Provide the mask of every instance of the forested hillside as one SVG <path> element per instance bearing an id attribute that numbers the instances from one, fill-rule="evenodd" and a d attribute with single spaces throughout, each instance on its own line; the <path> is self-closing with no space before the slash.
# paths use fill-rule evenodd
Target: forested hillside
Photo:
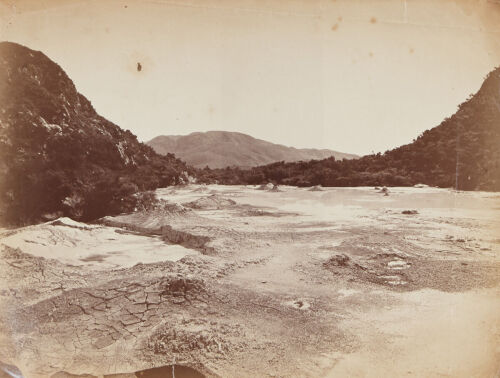
<path id="1" fill-rule="evenodd" d="M 207 132 L 197 132 L 181 136 L 159 136 L 146 143 L 162 154 L 173 153 L 184 161 L 195 167 L 202 168 L 206 166 L 210 168 L 223 168 L 229 166 L 236 166 L 242 168 L 247 168 L 282 161 L 288 162 L 327 158 L 333 156 L 338 159 L 346 158 L 351 159 L 359 156 L 325 149 L 299 149 L 269 142 L 254 138 L 249 135 L 236 132 L 218 131 L 209 131 Z"/>
<path id="2" fill-rule="evenodd" d="M 0 44 L 0 220 L 4 223 L 28 223 L 63 215 L 85 220 L 93 219 L 103 215 L 134 209 L 137 199 L 136 192 L 174 184 L 184 181 L 189 170 L 186 165 L 172 155 L 162 156 L 155 153 L 150 147 L 138 142 L 136 136 L 129 131 L 125 131 L 96 113 L 90 102 L 77 91 L 72 81 L 61 68 L 42 53 L 14 43 L 4 42 Z"/>
<path id="3" fill-rule="evenodd" d="M 359 159 L 338 161 L 334 158 L 304 162 L 287 163 L 281 162 L 259 167 L 246 171 L 236 169 L 202 170 L 198 173 L 201 181 L 208 182 L 258 184 L 269 182 L 302 186 L 318 185 L 329 186 L 357 186 L 372 185 L 405 186 L 423 183 L 433 186 L 446 187 L 456 187 L 462 190 L 500 190 L 500 67 L 489 73 L 478 92 L 460 105 L 456 113 L 443 121 L 440 125 L 424 132 L 411 143 L 380 154 L 368 155 Z"/>
<path id="4" fill-rule="evenodd" d="M 103 215 L 135 210 L 139 200 L 138 192 L 187 182 L 190 175 L 197 178 L 198 182 L 229 184 L 260 184 L 269 182 L 301 186 L 321 185 L 326 186 L 349 186 L 372 185 L 405 186 L 421 183 L 442 187 L 456 187 L 462 190 L 500 190 L 500 67 L 489 74 L 478 92 L 460 105 L 458 111 L 439 125 L 423 133 L 411 143 L 386 152 L 350 160 L 331 157 L 327 159 L 286 163 L 282 161 L 245 170 L 237 168 L 213 169 L 193 169 L 172 154 L 159 155 L 150 147 L 137 141 L 135 136 L 97 114 L 89 101 L 77 91 L 73 83 L 59 66 L 43 54 L 14 43 L 4 42 L 0 44 L 0 221 L 5 224 L 25 224 L 64 215 L 83 220 L 91 220 Z"/>

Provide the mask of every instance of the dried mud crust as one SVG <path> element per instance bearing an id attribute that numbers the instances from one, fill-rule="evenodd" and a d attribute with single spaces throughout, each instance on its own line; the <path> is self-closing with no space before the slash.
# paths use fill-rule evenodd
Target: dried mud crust
<path id="1" fill-rule="evenodd" d="M 364 232 L 359 232 L 360 236 L 351 237 L 334 247 L 323 246 L 319 249 L 330 251 L 331 255 L 322 261 L 321 266 L 335 277 L 343 276 L 350 281 L 372 283 L 386 287 L 392 290 L 404 291 L 428 288 L 452 292 L 458 292 L 478 288 L 485 288 L 497 286 L 500 282 L 500 261 L 494 262 L 481 260 L 477 261 L 466 256 L 450 258 L 447 254 L 434 253 L 430 255 L 428 250 L 414 243 L 401 232 L 375 232 L 370 233 Z M 448 243 L 455 242 L 459 244 L 456 248 L 464 248 L 465 240 L 447 237 L 441 242 Z M 479 251 L 483 249 L 480 244 L 474 243 L 475 250 Z"/>
<path id="2" fill-rule="evenodd" d="M 217 210 L 226 208 L 234 206 L 237 203 L 233 200 L 216 194 L 213 194 L 207 197 L 202 197 L 196 200 L 189 202 L 183 203 L 183 206 L 194 209 L 203 210 Z"/>
<path id="3" fill-rule="evenodd" d="M 30 376 L 49 376 L 59 371 L 93 375 L 135 372 L 176 363 L 193 367 L 207 376 L 248 377 L 272 375 L 286 377 L 324 377 L 340 358 L 361 349 L 359 332 L 376 332 L 364 323 L 363 313 L 385 305 L 398 306 L 404 294 L 424 288 L 457 293 L 467 290 L 500 285 L 498 259 L 493 256 L 499 245 L 480 237 L 463 236 L 467 229 L 472 234 L 481 227 L 480 221 L 426 218 L 425 210 L 409 216 L 397 211 L 382 210 L 339 221 L 304 216 L 294 210 L 228 202 L 214 207 L 209 197 L 207 208 L 189 208 L 179 205 L 166 210 L 129 214 L 103 220 L 106 224 L 121 227 L 120 232 L 162 236 L 164 242 L 185 245 L 202 253 L 187 256 L 176 262 L 162 262 L 97 272 L 90 269 L 62 264 L 55 260 L 34 257 L 12 248 L 0 248 L 0 264 L 6 285 L 0 292 L 0 305 L 8 310 L 0 313 L 1 332 L 11 341 L 9 345 L 0 343 L 0 360 L 15 364 Z M 443 225 L 456 233 L 451 238 L 438 229 Z M 267 196 L 280 196 L 263 190 L 254 192 Z M 354 329 L 344 326 L 347 321 L 358 326 Z M 380 341 L 391 344 L 390 334 Z M 214 194 L 206 188 L 196 193 Z M 183 189 L 177 189 L 184 203 Z M 225 192 L 216 198 L 230 197 Z"/>
<path id="4" fill-rule="evenodd" d="M 187 248 L 194 249 L 204 254 L 211 255 L 233 255 L 235 251 L 241 248 L 252 248 L 257 247 L 262 244 L 258 238 L 252 237 L 255 232 L 242 230 L 237 228 L 237 224 L 231 224 L 218 220 L 213 220 L 196 214 L 193 216 L 189 215 L 182 217 L 171 218 L 160 213 L 143 213 L 114 217 L 116 218 L 107 217 L 102 221 L 107 225 L 116 227 L 120 227 L 133 232 L 138 232 L 144 235 L 159 235 L 166 243 L 177 244 L 181 245 Z"/>
<path id="5" fill-rule="evenodd" d="M 95 350 L 105 348 L 120 340 L 135 340 L 141 337 L 142 333 L 161 322 L 165 316 L 176 312 L 176 306 L 185 303 L 195 310 L 198 303 L 206 302 L 208 295 L 202 280 L 190 278 L 171 276 L 137 282 L 133 280 L 118 280 L 109 282 L 102 286 L 82 289 L 72 289 L 54 297 L 20 310 L 18 314 L 19 320 L 16 332 L 20 334 L 27 334 L 36 331 L 42 334 L 52 333 L 56 335 L 65 331 L 60 329 L 59 325 L 64 325 L 64 329 L 71 330 L 75 337 L 67 340 L 75 350 L 92 346 Z"/>
<path id="6" fill-rule="evenodd" d="M 208 376 L 226 376 L 223 372 L 232 371 L 231 376 L 238 376 L 238 370 L 247 364 L 249 350 L 260 356 L 250 364 L 271 354 L 275 364 L 281 364 L 286 371 L 286 358 L 275 356 L 285 356 L 289 347 L 280 341 L 278 335 L 288 334 L 287 338 L 301 348 L 308 346 L 313 350 L 317 350 L 318 337 L 326 339 L 321 342 L 338 342 L 338 347 L 346 350 L 352 341 L 335 327 L 326 324 L 312 312 L 306 312 L 287 303 L 288 299 L 256 294 L 230 285 L 219 285 L 216 280 L 237 269 L 264 264 L 266 259 L 247 260 L 220 270 L 215 276 L 207 274 L 207 279 L 200 279 L 186 273 L 170 273 L 173 267 L 181 265 L 185 271 L 195 270 L 198 276 L 203 276 L 205 271 L 214 269 L 209 260 L 205 263 L 191 256 L 178 263 L 140 265 L 127 269 L 110 272 L 109 281 L 87 279 L 84 287 L 54 291 L 51 296 L 28 306 L 18 303 L 15 326 L 10 331 L 25 348 L 17 353 L 33 356 L 27 346 L 34 341 L 31 335 L 37 335 L 37 342 L 49 347 L 58 357 L 43 356 L 46 362 L 50 361 L 57 371 L 67 371 L 76 374 L 105 374 L 132 371 L 177 362 L 196 367 Z M 114 354 L 119 350 L 127 350 L 128 358 L 120 364 L 122 371 L 108 362 L 118 358 Z M 10 260 L 23 258 L 23 253 L 11 250 L 6 253 Z M 294 329 L 307 322 L 306 332 L 295 333 Z M 252 365 L 245 374 L 254 373 L 258 367 Z M 267 324 L 263 330 L 259 330 L 259 322 L 264 320 Z M 245 313 L 254 319 L 249 326 Z M 38 372 L 35 361 L 28 363 Z M 239 361 L 237 369 L 233 365 L 234 361 Z M 59 361 L 73 361 L 68 365 Z M 80 360 L 80 355 L 85 355 L 86 359 Z"/>
<path id="7" fill-rule="evenodd" d="M 323 262 L 323 267 L 335 276 L 347 276 L 349 281 L 372 283 L 383 286 L 392 290 L 402 291 L 417 290 L 427 288 L 453 292 L 459 292 L 476 288 L 487 288 L 497 286 L 500 282 L 500 263 L 494 264 L 481 262 L 433 260 L 410 257 L 405 258 L 396 254 L 386 254 L 382 253 L 368 259 L 352 259 L 345 255 L 336 255 Z"/>

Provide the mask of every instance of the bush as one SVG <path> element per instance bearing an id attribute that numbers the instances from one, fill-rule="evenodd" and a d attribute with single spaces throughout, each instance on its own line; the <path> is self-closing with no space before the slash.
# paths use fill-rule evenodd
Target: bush
<path id="1" fill-rule="evenodd" d="M 138 193 L 135 196 L 136 199 L 135 208 L 138 211 L 149 211 L 154 210 L 160 207 L 162 203 L 157 197 L 154 191 L 148 191 L 144 192 Z"/>

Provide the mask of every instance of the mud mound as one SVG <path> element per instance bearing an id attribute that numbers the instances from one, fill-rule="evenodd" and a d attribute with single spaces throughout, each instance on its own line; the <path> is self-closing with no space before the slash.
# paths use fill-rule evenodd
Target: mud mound
<path id="1" fill-rule="evenodd" d="M 238 347 L 239 343 L 234 344 L 235 340 L 239 340 L 243 334 L 239 326 L 216 322 L 212 322 L 208 323 L 200 319 L 195 321 L 186 321 L 182 326 L 174 327 L 170 324 L 165 324 L 157 328 L 154 333 L 148 340 L 148 347 L 153 350 L 155 354 L 159 354 L 167 356 L 175 356 L 176 354 L 191 355 L 194 360 L 199 360 L 200 357 L 213 358 L 218 355 L 224 354 L 230 352 Z"/>
<path id="2" fill-rule="evenodd" d="M 185 300 L 190 301 L 198 297 L 202 293 L 206 293 L 205 285 L 203 281 L 199 279 L 189 278 L 178 278 L 172 278 L 166 281 L 162 282 L 161 286 L 162 290 L 160 293 L 160 297 L 171 296 L 179 298 L 183 298 Z"/>
<path id="3" fill-rule="evenodd" d="M 418 211 L 416 210 L 404 210 L 403 209 L 402 214 L 407 215 L 414 215 L 418 214 Z"/>
<path id="4" fill-rule="evenodd" d="M 273 212 L 267 211 L 260 209 L 250 209 L 245 211 L 240 215 L 245 216 L 252 217 L 259 216 L 278 217 L 282 217 L 292 215 L 296 215 L 294 214 L 290 214 L 282 212 Z"/>
<path id="5" fill-rule="evenodd" d="M 274 185 L 271 189 L 267 190 L 270 192 L 283 192 L 279 189 L 278 185 Z"/>
<path id="6" fill-rule="evenodd" d="M 166 202 L 162 207 L 151 211 L 136 212 L 131 214 L 126 214 L 115 216 L 108 216 L 98 219 L 100 223 L 107 226 L 122 228 L 130 231 L 134 231 L 148 235 L 161 235 L 161 227 L 169 223 L 171 219 L 175 219 L 193 217 L 197 217 L 193 210 L 185 207 L 179 204 Z"/>
<path id="7" fill-rule="evenodd" d="M 323 191 L 322 187 L 319 185 L 315 185 L 317 186 L 314 186 L 308 189 L 308 191 Z"/>
<path id="8" fill-rule="evenodd" d="M 235 205 L 236 203 L 233 199 L 226 198 L 216 194 L 213 194 L 207 197 L 203 197 L 191 202 L 185 203 L 183 205 L 189 208 L 201 210 L 217 210 L 226 208 Z"/>
<path id="9" fill-rule="evenodd" d="M 327 269 L 332 271 L 336 271 L 340 268 L 349 268 L 347 270 L 351 271 L 355 274 L 361 270 L 365 272 L 366 268 L 358 263 L 345 254 L 340 254 L 331 257 L 323 263 L 323 267 Z"/>
<path id="10" fill-rule="evenodd" d="M 332 257 L 325 262 L 324 261 L 323 266 L 327 268 L 334 267 L 347 267 L 350 263 L 351 260 L 350 257 L 344 254 L 340 254 L 342 255 L 336 255 Z"/>
<path id="11" fill-rule="evenodd" d="M 361 264 L 356 262 L 344 254 L 333 256 L 323 263 L 323 267 L 331 271 L 336 274 L 340 274 L 345 275 L 352 280 L 369 282 L 384 286 L 395 287 L 405 287 L 410 281 L 401 270 L 409 268 L 410 264 L 399 258 L 395 259 L 391 256 L 379 256 L 375 257 L 369 261 L 365 261 Z"/>
<path id="12" fill-rule="evenodd" d="M 273 188 L 273 184 L 269 183 L 267 184 L 263 184 L 256 188 L 258 190 L 269 190 Z"/>
<path id="13" fill-rule="evenodd" d="M 158 334 L 154 344 L 154 352 L 158 354 L 163 354 L 167 352 L 172 352 L 176 353 L 183 352 L 199 351 L 204 350 L 210 352 L 214 352 L 218 353 L 222 352 L 221 340 L 215 336 L 205 331 L 191 332 L 177 329 L 165 328 Z"/>
<path id="14" fill-rule="evenodd" d="M 382 193 L 385 195 L 383 196 L 388 196 L 390 192 L 388 188 L 384 186 L 385 187 L 381 187 L 383 188 L 379 190 L 378 193 Z"/>
<path id="15" fill-rule="evenodd" d="M 292 212 L 282 211 L 269 207 L 263 207 L 265 208 L 245 204 L 237 206 L 239 211 L 237 215 L 244 217 L 258 217 L 262 216 L 269 217 L 284 217 L 297 216 L 301 214 Z"/>
<path id="16" fill-rule="evenodd" d="M 273 213 L 259 209 L 251 209 L 247 210 L 241 215 L 246 216 L 272 216 L 273 214 Z"/>
<path id="17" fill-rule="evenodd" d="M 187 214 L 192 213 L 192 210 L 181 205 L 176 203 L 165 203 L 162 207 L 162 208 L 157 211 L 161 214 L 166 215 L 183 215 Z"/>

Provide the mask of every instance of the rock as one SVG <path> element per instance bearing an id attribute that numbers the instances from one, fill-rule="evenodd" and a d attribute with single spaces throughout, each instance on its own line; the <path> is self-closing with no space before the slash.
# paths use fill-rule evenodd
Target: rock
<path id="1" fill-rule="evenodd" d="M 404 210 L 403 209 L 402 214 L 409 215 L 413 215 L 418 214 L 418 211 L 416 210 Z"/>
<path id="2" fill-rule="evenodd" d="M 344 267 L 348 266 L 350 259 L 350 257 L 344 254 L 340 255 L 336 255 L 327 260 L 324 264 L 326 266 L 340 266 Z"/>
<path id="3" fill-rule="evenodd" d="M 212 240 L 207 236 L 201 235 L 197 235 L 190 233 L 178 230 L 173 229 L 170 225 L 165 225 L 161 227 L 161 233 L 164 240 L 174 244 L 179 244 L 187 248 L 190 248 L 198 250 L 205 254 L 214 253 L 214 249 L 211 247 L 205 245 Z"/>
<path id="4" fill-rule="evenodd" d="M 274 184 L 276 185 L 273 185 L 272 189 L 268 190 L 271 192 L 281 192 L 281 191 L 278 186 L 279 185 Z"/>
<path id="5" fill-rule="evenodd" d="M 263 184 L 258 187 L 257 190 L 269 190 L 273 188 L 273 184 L 269 183 L 267 184 Z"/>
<path id="6" fill-rule="evenodd" d="M 189 202 L 182 204 L 186 207 L 194 209 L 203 210 L 217 210 L 225 208 L 230 207 L 236 204 L 236 202 L 230 198 L 226 198 L 217 194 L 212 194 L 211 196 L 205 197 L 200 198 L 194 201 Z"/>

